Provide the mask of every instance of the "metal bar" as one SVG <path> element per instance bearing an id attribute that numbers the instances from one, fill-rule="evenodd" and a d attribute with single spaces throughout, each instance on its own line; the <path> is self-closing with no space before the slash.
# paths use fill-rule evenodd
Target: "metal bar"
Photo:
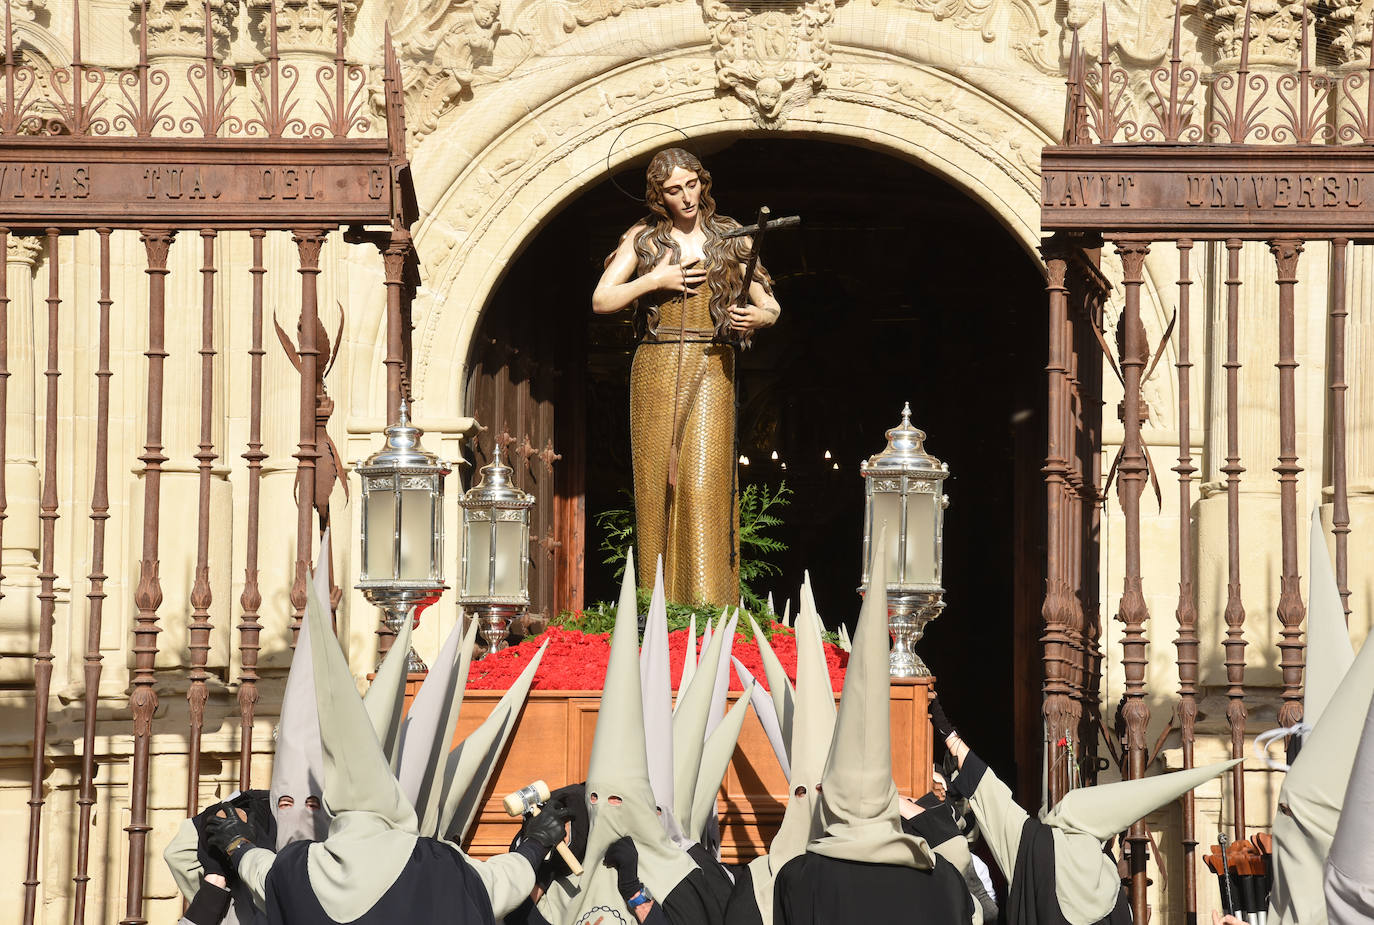
<path id="1" fill-rule="evenodd" d="M 1048 376 L 1047 454 L 1044 469 L 1048 510 L 1046 548 L 1046 594 L 1042 609 L 1046 629 L 1041 639 L 1045 675 L 1042 711 L 1049 741 L 1045 756 L 1051 806 L 1069 790 L 1069 772 L 1057 743 L 1074 728 L 1069 636 L 1067 630 L 1070 591 L 1063 533 L 1067 532 L 1065 479 L 1068 471 L 1067 449 L 1064 443 L 1064 421 L 1068 414 L 1068 345 L 1064 342 L 1068 328 L 1067 242 L 1051 238 L 1042 249 L 1046 262 L 1049 303 L 1049 356 L 1046 368 Z"/>
<path id="2" fill-rule="evenodd" d="M 108 469 L 110 382 L 113 374 L 110 368 L 111 288 L 110 228 L 98 228 L 100 272 L 98 365 L 96 372 L 98 394 L 95 463 L 90 518 L 92 522 L 92 562 L 88 580 L 89 610 L 85 661 L 83 735 L 76 870 L 74 878 L 73 925 L 83 925 L 85 918 L 89 862 L 91 817 L 95 801 L 95 740 L 99 685 L 102 669 L 101 636 L 106 575 L 104 571 L 105 531 L 109 515 Z"/>
<path id="3" fill-rule="evenodd" d="M 52 638 L 56 597 L 54 563 L 55 529 L 58 516 L 57 471 L 59 347 L 60 269 L 58 250 L 59 232 L 49 228 L 47 235 L 48 290 L 47 305 L 47 367 L 45 371 L 45 422 L 43 484 L 39 511 L 42 551 L 38 576 L 40 584 L 37 650 L 35 654 L 34 711 L 28 853 L 25 893 L 24 923 L 33 923 L 37 908 L 38 868 L 44 799 L 43 786 L 50 691 L 53 668 Z"/>
<path id="4" fill-rule="evenodd" d="M 134 629 L 134 670 L 131 680 L 130 708 L 133 716 L 134 734 L 130 800 L 129 857 L 126 916 L 120 925 L 143 925 L 146 840 L 151 829 L 147 817 L 152 721 L 158 703 L 154 672 L 159 628 L 157 610 L 162 600 L 159 572 L 160 487 L 163 463 L 162 426 L 165 357 L 165 306 L 168 253 L 176 232 L 163 229 L 149 229 L 141 237 L 147 253 L 149 283 L 148 380 L 145 452 L 140 458 L 144 463 L 144 502 L 140 578 L 134 596 L 137 612 Z"/>
<path id="5" fill-rule="evenodd" d="M 8 251 L 10 236 L 9 228 L 0 228 L 0 549 L 3 549 L 3 536 L 5 522 L 8 516 L 7 503 L 6 473 L 8 412 L 8 388 L 10 373 L 8 366 L 8 316 L 10 300 L 8 296 Z M 0 601 L 4 596 L 3 558 L 0 557 Z"/>
<path id="6" fill-rule="evenodd" d="M 1331 354 L 1328 363 L 1329 388 L 1331 395 L 1331 473 L 1333 496 L 1332 521 L 1335 540 L 1335 571 L 1338 589 L 1348 625 L 1350 613 L 1350 590 L 1348 576 L 1348 537 L 1350 530 L 1346 460 L 1346 397 L 1347 393 L 1345 343 L 1348 312 L 1346 284 L 1347 239 L 1339 238 L 1332 242 L 1332 270 L 1330 326 Z"/>
<path id="7" fill-rule="evenodd" d="M 217 458 L 213 436 L 215 351 L 214 332 L 214 289 L 216 272 L 214 255 L 217 233 L 214 229 L 202 229 L 200 235 L 202 242 L 202 282 L 200 430 L 198 451 L 195 455 L 198 465 L 198 502 L 196 567 L 190 598 L 192 610 L 189 631 L 190 670 L 188 691 L 189 719 L 187 815 L 194 816 L 199 808 L 201 738 L 203 731 L 205 705 L 208 697 L 206 664 L 210 647 L 212 590 L 209 578 L 210 496 L 213 461 Z"/>
<path id="8" fill-rule="evenodd" d="M 1295 356 L 1295 292 L 1298 262 L 1304 249 L 1301 241 L 1294 239 L 1276 239 L 1269 245 L 1278 267 L 1279 311 L 1279 445 L 1278 464 L 1273 468 L 1279 478 L 1281 529 L 1281 565 L 1280 594 L 1276 611 L 1280 624 L 1280 664 L 1284 688 L 1278 718 L 1281 726 L 1290 726 L 1302 720 L 1302 703 L 1304 648 L 1301 625 L 1306 614 L 1301 592 L 1298 558 L 1297 480 L 1300 471 L 1296 443 L 1295 374 L 1298 363 Z"/>
<path id="9" fill-rule="evenodd" d="M 1178 666 L 1180 700 L 1177 712 L 1180 728 L 1183 768 L 1194 767 L 1195 726 L 1198 714 L 1196 695 L 1199 663 L 1199 638 L 1197 632 L 1197 612 L 1194 600 L 1194 566 L 1191 531 L 1191 482 L 1196 469 L 1192 461 L 1190 422 L 1191 418 L 1190 297 L 1192 283 L 1190 271 L 1192 240 L 1182 239 L 1176 242 L 1179 255 L 1177 350 L 1179 455 L 1174 471 L 1179 477 L 1179 594 L 1176 614 L 1179 630 L 1175 642 Z M 1195 868 L 1196 828 L 1195 794 L 1190 790 L 1183 797 L 1184 900 L 1186 925 L 1197 925 L 1197 872 Z"/>
<path id="10" fill-rule="evenodd" d="M 239 629 L 241 672 L 238 700 L 240 712 L 240 743 L 239 790 L 251 788 L 252 752 L 255 707 L 258 697 L 257 659 L 260 648 L 260 626 L 257 613 L 262 601 L 258 580 L 258 569 L 262 464 L 267 455 L 262 448 L 262 390 L 264 346 L 263 337 L 264 246 L 265 230 L 256 229 L 250 232 L 253 247 L 252 284 L 252 344 L 250 348 L 250 415 L 247 451 L 243 455 L 248 467 L 248 490 L 244 589 L 240 597 L 242 613 Z"/>
<path id="11" fill-rule="evenodd" d="M 1142 588 L 1140 498 L 1145 485 L 1147 469 L 1141 434 L 1143 404 L 1141 392 L 1141 379 L 1149 354 L 1140 313 L 1140 291 L 1143 284 L 1143 263 L 1150 247 L 1146 242 L 1119 241 L 1115 247 L 1124 267 L 1124 308 L 1120 323 L 1123 331 L 1123 348 L 1120 360 L 1124 390 L 1122 409 L 1124 440 L 1117 487 L 1125 525 L 1124 587 L 1118 616 L 1126 628 L 1121 648 L 1125 682 L 1123 714 L 1127 736 L 1126 772 L 1129 780 L 1145 777 L 1146 753 L 1145 735 L 1150 711 L 1145 699 L 1145 673 L 1148 660 L 1144 626 L 1149 614 Z M 1126 838 L 1130 846 L 1130 896 L 1136 922 L 1147 920 L 1147 873 L 1148 836 L 1143 820 L 1133 823 Z"/>
<path id="12" fill-rule="evenodd" d="M 387 396 L 386 419 L 389 426 L 397 423 L 403 387 L 403 317 L 402 308 L 405 265 L 410 253 L 412 245 L 410 233 L 405 228 L 393 228 L 389 244 L 384 251 L 385 282 L 387 297 L 387 350 L 385 362 L 387 378 Z"/>
<path id="13" fill-rule="evenodd" d="M 1221 470 L 1226 476 L 1227 500 L 1228 571 L 1227 602 L 1223 614 L 1227 629 L 1224 645 L 1228 703 L 1226 714 L 1231 735 L 1232 758 L 1244 757 L 1244 739 L 1247 714 L 1244 683 L 1246 642 L 1244 638 L 1245 612 L 1241 596 L 1240 561 L 1240 521 L 1239 492 L 1240 476 L 1245 470 L 1241 464 L 1239 442 L 1239 301 L 1241 283 L 1239 269 L 1242 242 L 1238 239 L 1228 239 L 1225 244 L 1227 252 L 1227 278 L 1226 361 L 1222 364 L 1226 371 L 1226 395 L 1227 457 Z M 1242 766 L 1238 765 L 1232 775 L 1235 840 L 1245 838 L 1245 796 Z"/>
<path id="14" fill-rule="evenodd" d="M 315 501 L 315 479 L 317 454 L 315 413 L 317 385 L 319 377 L 319 350 L 317 342 L 319 258 L 327 230 L 322 228 L 298 229 L 292 236 L 298 248 L 302 286 L 302 300 L 298 352 L 300 360 L 300 429 L 297 488 L 298 496 L 297 549 L 295 578 L 290 595 L 293 608 L 292 633 L 293 644 L 297 637 L 306 602 L 306 581 L 313 549 L 312 532 L 312 514 Z"/>
<path id="15" fill-rule="evenodd" d="M 335 94 L 332 131 L 335 138 L 342 138 L 346 136 L 349 126 L 349 113 L 345 105 L 346 81 L 348 72 L 345 56 L 345 29 L 344 20 L 345 10 L 343 0 L 335 0 L 335 33 L 336 45 L 334 62 Z"/>

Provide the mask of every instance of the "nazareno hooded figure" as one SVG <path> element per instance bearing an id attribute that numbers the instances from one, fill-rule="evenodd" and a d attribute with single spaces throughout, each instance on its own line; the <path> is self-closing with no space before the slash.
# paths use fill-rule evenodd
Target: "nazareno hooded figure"
<path id="1" fill-rule="evenodd" d="M 960 874 L 948 862 L 936 856 L 923 839 L 906 834 L 901 828 L 896 787 L 892 779 L 890 749 L 889 640 L 885 596 L 878 589 L 868 594 L 860 614 L 820 790 L 821 835 L 810 842 L 805 853 L 783 865 L 774 879 L 774 925 L 832 925 L 836 923 L 896 922 L 917 919 L 925 925 L 964 925 L 972 920 L 972 900 Z M 886 562 L 875 556 L 871 588 L 885 588 Z"/>
<path id="2" fill-rule="evenodd" d="M 761 632 L 755 635 L 768 674 L 771 697 L 766 704 L 757 699 L 754 704 L 766 731 L 776 725 L 778 738 L 788 744 L 778 758 L 788 778 L 790 793 L 779 830 L 770 843 L 767 854 L 736 870 L 734 888 L 726 910 L 726 925 L 774 925 L 774 878 L 788 863 L 805 852 L 807 844 L 822 833 L 819 808 L 820 793 L 818 787 L 825 767 L 837 714 L 821 637 L 822 627 L 807 578 L 801 589 L 801 605 L 796 624 L 797 667 L 795 688 L 789 688 L 785 673 Z"/>
<path id="3" fill-rule="evenodd" d="M 1134 822 L 1238 764 L 1239 759 L 1145 778 L 1076 789 L 1038 819 L 1029 816 L 1013 799 L 1010 790 L 958 736 L 950 724 L 938 699 L 931 699 L 930 715 L 936 731 L 956 758 L 960 769 L 950 784 L 957 793 L 967 798 L 991 853 L 1010 885 L 1005 911 L 1008 925 L 1130 925 L 1131 910 L 1115 861 L 1104 849 L 1105 844 Z"/>
<path id="4" fill-rule="evenodd" d="M 323 786 L 323 763 L 315 698 L 309 625 L 302 625 L 286 683 L 276 734 L 276 745 L 269 790 L 237 794 L 186 821 L 163 853 L 177 885 L 189 903 L 181 921 L 186 925 L 256 925 L 265 920 L 250 890 L 223 855 L 211 847 L 206 838 L 206 820 L 225 811 L 224 805 L 243 810 L 258 846 L 276 851 L 297 840 L 322 840 L 328 831 L 328 818 L 320 803 Z M 327 600 L 330 536 L 327 530 L 322 541 L 315 571 L 316 592 Z"/>
<path id="5" fill-rule="evenodd" d="M 402 922 L 494 925 L 495 916 L 489 891 L 476 869 L 453 845 L 434 837 L 419 835 L 421 820 L 393 770 L 330 627 L 327 611 L 312 585 L 308 589 L 307 612 L 323 760 L 323 802 L 331 817 L 327 837 L 321 842 L 296 841 L 275 854 L 254 846 L 252 829 L 233 814 L 211 816 L 207 839 L 228 857 L 245 883 L 260 897 L 270 925 L 378 925 Z M 520 851 L 532 882 L 534 870 L 563 835 L 563 814 L 553 810 L 527 821 Z"/>
<path id="6" fill-rule="evenodd" d="M 628 562 L 622 587 L 586 782 L 587 804 L 591 824 L 581 877 L 553 882 L 529 917 L 530 923 L 557 925 L 629 925 L 637 921 L 651 925 L 710 925 L 721 921 L 721 909 L 706 875 L 683 849 L 670 840 L 659 817 L 651 784 L 645 738 L 633 562 Z"/>

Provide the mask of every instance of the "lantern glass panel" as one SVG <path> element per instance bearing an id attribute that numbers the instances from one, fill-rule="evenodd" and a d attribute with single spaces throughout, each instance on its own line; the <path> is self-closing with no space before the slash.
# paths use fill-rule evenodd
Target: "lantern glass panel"
<path id="1" fill-rule="evenodd" d="M 365 580 L 371 581 L 392 579 L 394 575 L 395 494 L 391 488 L 373 487 L 366 494 L 366 519 L 367 555 Z"/>
<path id="2" fill-rule="evenodd" d="M 520 521 L 499 521 L 497 525 L 497 547 L 495 585 L 495 594 L 504 597 L 521 596 L 524 592 L 522 577 L 523 561 L 526 552 L 525 539 L 526 525 Z"/>
<path id="3" fill-rule="evenodd" d="M 936 495 L 929 493 L 912 493 L 907 495 L 907 515 L 905 584 L 932 584 L 937 582 L 935 539 Z"/>
<path id="4" fill-rule="evenodd" d="M 473 520 L 466 525 L 466 555 L 463 579 L 462 596 L 471 598 L 487 596 L 488 592 L 490 569 L 489 565 L 491 545 L 491 524 L 485 520 L 481 521 Z"/>
<path id="5" fill-rule="evenodd" d="M 434 497 L 429 486 L 429 478 L 417 478 L 407 479 L 408 484 L 400 491 L 401 503 L 401 519 L 400 570 L 398 578 L 407 581 L 425 581 L 431 578 L 432 567 L 431 558 L 434 528 L 433 503 Z"/>
<path id="6" fill-rule="evenodd" d="M 901 527 L 901 497 L 899 493 L 883 491 L 874 491 L 872 495 L 872 509 L 870 542 L 874 544 L 878 543 L 886 526 L 886 540 L 887 572 L 890 584 L 898 581 L 900 575 L 898 555 Z"/>

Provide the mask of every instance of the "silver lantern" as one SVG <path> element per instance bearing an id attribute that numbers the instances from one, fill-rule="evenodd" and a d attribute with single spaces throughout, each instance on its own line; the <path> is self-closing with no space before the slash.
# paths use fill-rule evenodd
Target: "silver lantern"
<path id="1" fill-rule="evenodd" d="M 949 502 L 942 485 L 949 474 L 948 466 L 924 450 L 925 433 L 911 425 L 909 403 L 904 406 L 901 423 L 886 432 L 887 447 L 860 465 L 866 496 L 861 594 L 868 592 L 869 569 L 873 554 L 886 555 L 889 622 L 893 640 L 890 662 L 891 677 L 929 676 L 930 672 L 914 650 L 928 623 L 944 609 L 942 575 L 943 513 Z M 884 523 L 886 527 L 886 549 L 873 549 Z"/>
<path id="2" fill-rule="evenodd" d="M 536 499 L 513 485 L 513 470 L 501 459 L 501 445 L 497 443 L 490 463 L 480 470 L 479 479 L 459 501 L 463 511 L 464 536 L 461 561 L 460 603 L 468 613 L 480 620 L 482 633 L 489 643 L 489 654 L 503 647 L 510 622 L 529 606 L 528 576 L 530 511 Z"/>
<path id="3" fill-rule="evenodd" d="M 355 466 L 362 482 L 361 519 L 361 575 L 357 587 L 370 602 L 384 611 L 386 625 L 397 633 L 408 619 L 416 619 L 423 608 L 436 601 L 446 587 L 443 576 L 443 498 L 445 477 L 451 472 L 449 464 L 419 446 L 423 431 L 410 424 L 407 404 L 402 401 L 398 423 L 387 427 L 385 447 Z M 408 672 L 428 670 L 412 649 L 407 654 Z"/>

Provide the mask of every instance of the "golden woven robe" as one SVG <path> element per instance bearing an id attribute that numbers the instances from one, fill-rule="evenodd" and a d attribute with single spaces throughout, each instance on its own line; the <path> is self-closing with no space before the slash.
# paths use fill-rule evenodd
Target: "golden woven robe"
<path id="1" fill-rule="evenodd" d="M 630 418 L 640 586 L 652 588 L 657 558 L 663 555 L 665 590 L 668 600 L 684 603 L 707 603 L 721 607 L 737 604 L 739 596 L 737 510 L 735 499 L 734 347 L 711 343 L 715 330 L 709 311 L 709 293 L 704 285 L 694 296 L 668 295 L 658 306 L 657 333 L 647 335 L 635 351 L 631 374 Z M 669 488 L 669 459 L 675 431 L 680 435 L 675 487 Z"/>

